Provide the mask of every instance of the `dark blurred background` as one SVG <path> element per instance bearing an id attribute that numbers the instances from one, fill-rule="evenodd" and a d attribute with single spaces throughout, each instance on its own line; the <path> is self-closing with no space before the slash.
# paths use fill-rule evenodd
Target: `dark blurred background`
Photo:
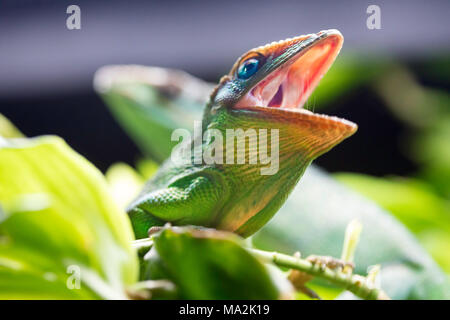
<path id="1" fill-rule="evenodd" d="M 208 81 L 216 82 L 231 66 L 236 58 L 248 49 L 276 40 L 336 27 L 344 34 L 345 42 L 341 55 L 346 62 L 357 55 L 360 68 L 356 73 L 360 75 L 372 66 L 376 69 L 380 59 L 395 61 L 395 65 L 407 71 L 406 79 L 417 86 L 432 87 L 447 93 L 450 86 L 449 54 L 450 50 L 450 1 L 229 1 L 125 1 L 121 0 L 95 1 L 30 1 L 0 1 L 0 112 L 6 116 L 28 136 L 55 134 L 61 136 L 75 149 L 103 170 L 116 161 L 134 163 L 140 152 L 111 116 L 107 108 L 92 89 L 92 75 L 101 65 L 132 63 L 182 69 Z M 392 174 L 407 175 L 418 170 L 419 163 L 411 158 L 405 137 L 419 130 L 387 106 L 398 102 L 389 100 L 396 87 L 385 88 L 370 81 L 354 78 L 354 83 L 360 83 L 328 102 L 326 112 L 350 119 L 361 127 L 356 135 L 316 162 L 331 171 L 349 171 L 380 175 Z M 66 9 L 71 3 L 81 7 L 81 30 L 67 30 L 66 25 Z M 371 3 L 381 7 L 381 30 L 369 30 L 366 25 L 366 9 Z M 330 80 L 339 86 L 342 76 L 337 72 Z M 389 70 L 382 77 L 389 77 Z M 320 92 L 314 97 L 320 99 Z"/>

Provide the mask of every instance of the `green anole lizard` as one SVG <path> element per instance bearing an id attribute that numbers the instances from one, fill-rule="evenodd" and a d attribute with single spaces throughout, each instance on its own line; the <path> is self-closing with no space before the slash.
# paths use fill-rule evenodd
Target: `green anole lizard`
<path id="1" fill-rule="evenodd" d="M 306 100 L 333 62 L 342 46 L 343 38 L 337 30 L 330 30 L 285 40 L 251 50 L 238 59 L 228 75 L 224 76 L 212 93 L 204 111 L 202 123 L 202 130 L 214 129 L 220 131 L 225 138 L 228 130 L 243 129 L 267 130 L 266 141 L 279 144 L 278 170 L 272 175 L 261 174 L 261 170 L 267 164 L 246 162 L 242 164 L 230 163 L 205 163 L 205 159 L 199 163 L 193 159 L 178 159 L 189 156 L 182 150 L 167 161 L 147 184 L 140 196 L 131 204 L 128 210 L 137 238 L 146 237 L 149 228 L 169 222 L 176 225 L 192 224 L 232 231 L 243 236 L 249 236 L 258 230 L 276 213 L 313 159 L 324 153 L 356 131 L 356 125 L 343 119 L 315 114 L 301 108 Z M 247 152 L 246 160 L 252 157 L 261 158 L 260 149 L 252 139 L 243 150 L 227 150 L 224 143 L 221 151 L 224 157 L 228 153 Z M 192 154 L 204 153 L 212 141 L 201 140 L 201 143 L 192 143 Z M 277 140 L 271 139 L 274 128 L 278 134 Z"/>

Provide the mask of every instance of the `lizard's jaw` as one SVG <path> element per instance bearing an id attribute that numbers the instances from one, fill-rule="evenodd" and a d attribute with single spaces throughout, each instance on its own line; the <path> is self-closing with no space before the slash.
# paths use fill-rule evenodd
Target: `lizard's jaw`
<path id="1" fill-rule="evenodd" d="M 314 34 L 306 35 L 269 44 L 254 50 L 268 58 L 268 65 L 259 78 L 246 92 L 235 105 L 235 109 L 245 109 L 260 117 L 273 118 L 294 124 L 300 129 L 302 134 L 314 134 L 318 140 L 326 140 L 332 138 L 335 144 L 356 132 L 357 125 L 344 119 L 314 113 L 303 108 L 305 103 L 322 78 L 334 62 L 343 44 L 343 36 L 338 30 L 328 30 Z M 310 128 L 311 133 L 305 131 L 305 125 Z"/>

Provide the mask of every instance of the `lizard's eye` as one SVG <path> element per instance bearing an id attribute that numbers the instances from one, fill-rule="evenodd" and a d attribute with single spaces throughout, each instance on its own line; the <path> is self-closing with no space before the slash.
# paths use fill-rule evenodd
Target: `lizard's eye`
<path id="1" fill-rule="evenodd" d="M 247 79 L 249 78 L 256 73 L 261 65 L 260 61 L 254 58 L 251 58 L 241 63 L 237 71 L 237 74 L 238 78 L 243 79 Z"/>

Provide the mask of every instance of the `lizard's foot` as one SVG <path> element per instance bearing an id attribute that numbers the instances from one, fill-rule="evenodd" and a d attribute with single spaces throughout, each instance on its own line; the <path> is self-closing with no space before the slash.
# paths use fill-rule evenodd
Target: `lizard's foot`
<path id="1" fill-rule="evenodd" d="M 320 297 L 312 290 L 306 286 L 306 283 L 314 277 L 304 272 L 297 270 L 290 270 L 289 274 L 288 275 L 288 279 L 297 291 L 304 293 L 306 295 L 311 298 L 316 299 L 320 299 Z"/>
<path id="2" fill-rule="evenodd" d="M 313 299 L 321 299 L 318 294 L 306 286 L 306 283 L 312 279 L 313 279 L 313 276 L 304 272 L 298 270 L 292 269 L 291 268 L 288 275 L 288 279 L 297 291 L 301 292 L 307 296 Z M 296 252 L 293 257 L 300 258 L 300 252 Z"/>
<path id="3" fill-rule="evenodd" d="M 354 268 L 354 264 L 350 262 L 346 262 L 346 261 L 329 256 L 322 256 L 312 255 L 305 258 L 314 265 L 318 265 L 320 269 L 321 270 L 325 270 L 325 268 L 329 268 L 333 270 L 339 270 L 350 269 L 352 272 Z"/>

